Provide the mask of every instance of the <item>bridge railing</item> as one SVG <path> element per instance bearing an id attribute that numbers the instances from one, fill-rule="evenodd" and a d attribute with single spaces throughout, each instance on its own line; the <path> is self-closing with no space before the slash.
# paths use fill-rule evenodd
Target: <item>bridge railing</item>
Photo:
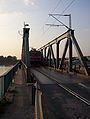
<path id="1" fill-rule="evenodd" d="M 32 103 L 35 107 L 35 108 L 34 112 L 35 110 L 34 117 L 36 119 L 44 119 L 43 111 L 42 102 L 42 93 L 40 89 L 40 83 L 36 76 L 34 75 L 32 71 L 31 70 L 32 84 Z"/>
<path id="2" fill-rule="evenodd" d="M 23 76 L 25 80 L 25 82 L 30 83 L 32 83 L 31 74 L 31 70 L 30 72 L 31 68 L 29 64 L 28 66 L 22 61 L 21 60 L 22 66 Z"/>
<path id="3" fill-rule="evenodd" d="M 19 63 L 19 62 L 15 64 L 12 68 L 2 75 L 0 77 L 0 101 L 1 101 L 6 91 L 7 91 L 10 84 L 11 82 L 12 84 L 12 80 L 14 76 L 16 71 L 17 71 Z"/>
<path id="4" fill-rule="evenodd" d="M 26 64 L 22 61 L 21 60 L 22 64 L 22 68 L 23 74 L 22 74 L 26 82 L 27 80 L 27 68 Z"/>

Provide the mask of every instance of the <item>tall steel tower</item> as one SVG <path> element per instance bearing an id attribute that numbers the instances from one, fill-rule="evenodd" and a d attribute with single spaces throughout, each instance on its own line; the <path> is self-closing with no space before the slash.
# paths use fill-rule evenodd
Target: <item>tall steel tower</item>
<path id="1" fill-rule="evenodd" d="M 29 63 L 30 65 L 29 60 L 29 32 L 30 28 L 28 28 L 29 25 L 24 23 L 23 34 L 23 40 L 22 53 L 22 59 L 24 63 L 25 63 L 27 67 L 29 67 Z"/>

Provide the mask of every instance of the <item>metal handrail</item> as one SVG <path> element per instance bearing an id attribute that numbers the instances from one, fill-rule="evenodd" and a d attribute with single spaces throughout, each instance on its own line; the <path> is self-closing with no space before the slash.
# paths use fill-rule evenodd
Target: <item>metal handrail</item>
<path id="1" fill-rule="evenodd" d="M 27 69 L 27 68 L 26 64 L 22 61 L 21 61 L 24 67 Z"/>
<path id="2" fill-rule="evenodd" d="M 0 77 L 0 99 L 1 101 L 3 97 L 6 91 L 7 91 L 10 84 L 11 83 L 16 71 L 17 71 L 19 63 L 18 61 L 12 68 L 2 75 Z"/>
<path id="3" fill-rule="evenodd" d="M 39 82 L 36 76 L 31 72 L 33 78 L 32 91 L 32 104 L 36 106 L 35 107 L 34 119 L 44 119 L 43 112 L 42 103 L 42 99 L 41 95 L 42 97 L 42 92 L 40 90 Z"/>
<path id="4" fill-rule="evenodd" d="M 22 61 L 21 60 L 23 71 L 24 76 L 23 74 L 25 81 L 26 83 L 27 81 L 27 68 L 26 64 Z"/>
<path id="5" fill-rule="evenodd" d="M 3 76 L 7 75 L 10 71 L 14 69 L 19 63 L 18 61 L 14 66 L 11 67 L 13 68 L 11 68 L 6 72 L 4 74 L 0 75 L 0 78 Z"/>

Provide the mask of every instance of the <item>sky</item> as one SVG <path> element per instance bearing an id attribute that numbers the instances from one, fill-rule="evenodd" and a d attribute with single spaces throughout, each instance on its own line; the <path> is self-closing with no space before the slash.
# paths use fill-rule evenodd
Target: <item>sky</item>
<path id="1" fill-rule="evenodd" d="M 64 27 L 51 27 L 44 24 L 55 24 L 59 25 L 61 24 L 47 14 L 71 14 L 71 17 L 72 29 L 76 30 L 75 31 L 75 36 L 84 55 L 90 55 L 90 10 L 90 0 L 0 0 L 0 55 L 7 56 L 9 55 L 16 56 L 19 58 L 21 57 L 22 41 L 22 31 L 24 22 L 29 24 L 30 28 L 30 32 L 29 41 L 30 42 L 29 47 L 38 48 L 39 48 L 44 45 L 48 42 L 52 40 L 56 37 L 68 30 Z M 55 16 L 61 21 L 68 26 L 69 20 L 69 18 L 67 17 L 61 17 Z M 20 33 L 20 34 L 18 33 L 19 31 Z M 70 4 L 71 2 L 71 6 Z"/>

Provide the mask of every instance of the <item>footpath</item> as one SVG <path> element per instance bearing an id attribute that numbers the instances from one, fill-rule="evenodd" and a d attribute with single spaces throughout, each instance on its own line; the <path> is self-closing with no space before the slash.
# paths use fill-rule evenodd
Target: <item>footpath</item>
<path id="1" fill-rule="evenodd" d="M 22 70 L 23 69 L 18 69 L 18 71 L 17 71 L 15 76 L 11 87 L 12 88 L 13 98 L 11 95 L 11 102 L 10 102 L 4 106 L 4 110 L 3 110 L 1 114 L 0 112 L 0 119 L 34 119 L 34 106 L 32 104 L 32 96 L 31 91 L 32 93 L 32 88 L 31 86 L 26 84 L 25 81 L 25 80 L 22 75 L 23 75 Z"/>

